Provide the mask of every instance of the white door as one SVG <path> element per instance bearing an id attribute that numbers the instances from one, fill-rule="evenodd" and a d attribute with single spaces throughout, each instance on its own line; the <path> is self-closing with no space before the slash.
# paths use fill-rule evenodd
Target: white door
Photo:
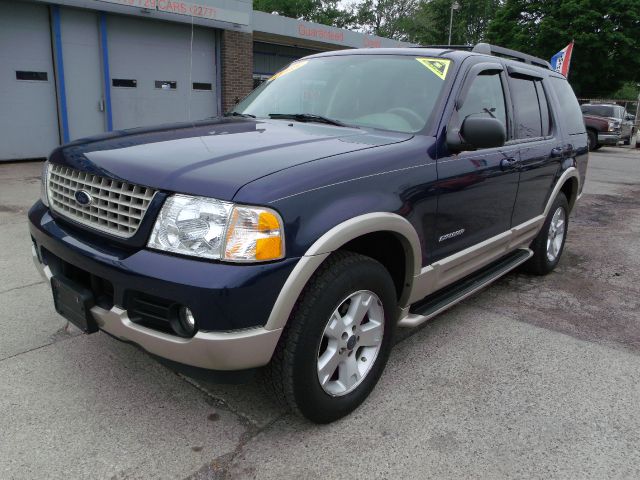
<path id="1" fill-rule="evenodd" d="M 55 83 L 53 69 L 50 26 L 48 7 L 43 5 L 0 0 L 0 73 L 0 160 L 20 159 L 46 157 L 59 143 L 59 134 Z"/>
<path id="2" fill-rule="evenodd" d="M 98 13 L 90 11 L 66 8 L 61 8 L 60 14 L 61 32 L 61 41 L 64 63 L 67 105 L 70 139 L 72 140 L 97 134 L 105 131 L 105 107 L 103 95 L 103 86 L 102 67 L 98 19 Z"/>
<path id="3" fill-rule="evenodd" d="M 107 22 L 113 125 L 114 129 L 119 129 L 188 120 L 196 120 L 216 115 L 217 109 L 215 86 L 215 39 L 213 29 L 194 27 L 192 48 L 191 25 L 180 24 L 111 15 Z M 194 55 L 190 59 L 191 49 Z"/>

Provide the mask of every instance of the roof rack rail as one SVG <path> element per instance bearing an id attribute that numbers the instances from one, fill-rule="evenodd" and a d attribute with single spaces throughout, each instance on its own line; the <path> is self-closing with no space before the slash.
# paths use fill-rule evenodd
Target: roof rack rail
<path id="1" fill-rule="evenodd" d="M 514 59 L 529 64 L 544 68 L 551 69 L 551 66 L 549 62 L 540 58 L 510 49 L 486 43 L 478 43 L 473 47 L 472 52 L 490 55 L 502 56 Z"/>
<path id="2" fill-rule="evenodd" d="M 413 48 L 431 48 L 435 49 L 458 50 L 466 50 L 470 51 L 475 47 L 471 45 L 423 45 L 425 46 L 420 45 Z"/>
<path id="3" fill-rule="evenodd" d="M 532 65 L 548 69 L 552 69 L 550 63 L 540 58 L 510 49 L 486 43 L 479 43 L 475 45 L 428 45 L 418 47 L 420 48 L 432 48 L 452 50 L 465 50 L 482 54 L 507 57 L 516 60 Z"/>

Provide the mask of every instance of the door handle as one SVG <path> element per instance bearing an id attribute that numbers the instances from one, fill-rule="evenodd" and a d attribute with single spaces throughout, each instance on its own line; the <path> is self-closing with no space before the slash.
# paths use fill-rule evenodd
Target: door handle
<path id="1" fill-rule="evenodd" d="M 501 160 L 500 165 L 500 166 L 503 171 L 507 170 L 511 170 L 517 168 L 518 161 L 514 158 L 505 158 Z"/>
<path id="2" fill-rule="evenodd" d="M 101 98 L 98 103 L 98 111 L 103 112 L 105 111 L 105 103 L 104 98 Z"/>

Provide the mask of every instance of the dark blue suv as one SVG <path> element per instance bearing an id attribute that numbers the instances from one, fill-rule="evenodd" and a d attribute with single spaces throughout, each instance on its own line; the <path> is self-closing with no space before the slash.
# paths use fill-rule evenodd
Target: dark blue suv
<path id="1" fill-rule="evenodd" d="M 138 346 L 176 368 L 187 369 L 192 375 L 242 376 L 256 369 L 277 396 L 310 420 L 327 423 L 350 412 L 366 398 L 384 370 L 396 327 L 415 327 L 519 265 L 535 274 L 547 274 L 557 265 L 564 245 L 570 212 L 583 188 L 588 158 L 587 136 L 579 105 L 568 82 L 541 59 L 481 43 L 471 49 L 431 48 L 353 50 L 323 53 L 294 62 L 255 90 L 223 118 L 115 132 L 73 142 L 54 150 L 44 168 L 42 197 L 29 212 L 34 260 L 51 284 L 56 310 L 87 333 L 101 331 Z"/>

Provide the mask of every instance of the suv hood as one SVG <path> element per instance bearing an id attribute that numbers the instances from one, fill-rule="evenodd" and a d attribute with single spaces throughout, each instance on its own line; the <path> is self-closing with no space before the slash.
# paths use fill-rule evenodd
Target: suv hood
<path id="1" fill-rule="evenodd" d="M 342 127 L 313 123 L 302 123 L 285 120 L 257 120 L 240 118 L 217 118 L 204 121 L 125 130 L 79 140 L 54 150 L 51 161 L 96 174 L 118 178 L 129 182 L 169 191 L 208 196 L 230 201 L 241 187 L 259 178 L 290 167 L 327 157 L 408 140 L 413 136 L 408 134 Z"/>

